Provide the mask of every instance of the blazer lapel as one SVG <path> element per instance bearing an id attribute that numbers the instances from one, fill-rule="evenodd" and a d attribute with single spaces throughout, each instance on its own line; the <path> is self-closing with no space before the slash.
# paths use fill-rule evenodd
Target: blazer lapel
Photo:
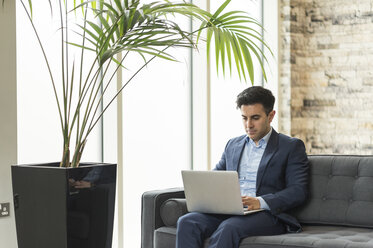
<path id="1" fill-rule="evenodd" d="M 257 192 L 258 192 L 263 176 L 264 175 L 267 168 L 268 163 L 272 157 L 275 153 L 278 147 L 278 133 L 273 129 L 269 140 L 260 162 L 257 174 L 256 186 Z"/>
<path id="2" fill-rule="evenodd" d="M 243 149 L 245 144 L 246 137 L 244 136 L 237 144 L 234 148 L 232 162 L 232 166 L 233 166 L 232 170 L 238 171 L 238 167 Z"/>

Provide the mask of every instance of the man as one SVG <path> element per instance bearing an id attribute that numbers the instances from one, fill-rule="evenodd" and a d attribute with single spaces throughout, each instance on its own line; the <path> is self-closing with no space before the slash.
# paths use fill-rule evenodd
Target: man
<path id="1" fill-rule="evenodd" d="M 245 90 L 238 95 L 236 103 L 241 112 L 246 135 L 234 138 L 228 141 L 221 159 L 214 170 L 229 170 L 237 171 L 239 175 L 243 206 L 247 206 L 249 210 L 262 208 L 266 210 L 243 216 L 205 214 L 194 212 L 186 214 L 178 220 L 176 244 L 177 248 L 202 248 L 206 238 L 210 237 L 208 247 L 231 248 L 239 247 L 240 240 L 248 236 L 269 235 L 276 235 L 288 232 L 296 232 L 301 230 L 301 226 L 294 217 L 285 212 L 305 202 L 307 195 L 308 171 L 308 161 L 304 144 L 301 140 L 277 133 L 270 125 L 275 115 L 273 108 L 275 99 L 271 92 L 263 87 L 254 86 Z"/>

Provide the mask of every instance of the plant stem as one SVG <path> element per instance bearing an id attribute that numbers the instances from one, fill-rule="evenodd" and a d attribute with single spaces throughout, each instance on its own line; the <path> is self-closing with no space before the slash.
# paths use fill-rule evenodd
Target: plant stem
<path id="1" fill-rule="evenodd" d="M 63 154 L 62 159 L 60 163 L 60 167 L 69 167 L 70 163 L 70 150 L 68 144 L 67 145 L 64 141 L 63 152 Z"/>

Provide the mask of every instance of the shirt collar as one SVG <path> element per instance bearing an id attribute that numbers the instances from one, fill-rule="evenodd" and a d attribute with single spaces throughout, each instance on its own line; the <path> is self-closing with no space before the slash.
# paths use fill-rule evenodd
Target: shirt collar
<path id="1" fill-rule="evenodd" d="M 247 136 L 246 139 L 246 141 L 247 143 L 252 145 L 252 146 L 265 148 L 268 142 L 272 132 L 272 127 L 271 127 L 269 132 L 261 139 L 259 141 L 259 145 L 257 146 L 254 141 Z"/>

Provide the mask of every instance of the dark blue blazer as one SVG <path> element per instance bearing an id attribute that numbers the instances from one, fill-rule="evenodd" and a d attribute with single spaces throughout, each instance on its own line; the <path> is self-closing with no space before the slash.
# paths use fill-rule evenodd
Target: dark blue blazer
<path id="1" fill-rule="evenodd" d="M 270 208 L 271 213 L 287 224 L 290 231 L 300 231 L 301 227 L 298 221 L 292 216 L 285 212 L 304 203 L 307 197 L 308 189 L 308 174 L 309 166 L 304 144 L 300 139 L 290 137 L 278 133 L 273 129 L 259 166 L 257 174 L 256 189 L 256 195 L 262 197 L 266 202 Z M 228 141 L 221 159 L 214 170 L 223 170 L 238 171 L 239 162 L 243 151 L 247 134 Z"/>

